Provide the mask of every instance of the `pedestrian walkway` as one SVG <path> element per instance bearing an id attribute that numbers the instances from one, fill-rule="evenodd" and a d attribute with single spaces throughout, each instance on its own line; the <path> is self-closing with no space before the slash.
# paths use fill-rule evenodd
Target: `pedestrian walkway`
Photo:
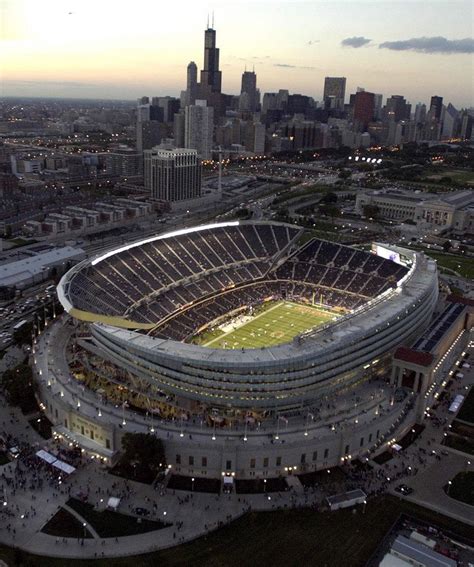
<path id="1" fill-rule="evenodd" d="M 407 499 L 474 526 L 473 508 L 449 498 L 442 490 L 447 481 L 466 467 L 467 459 L 441 445 L 444 431 L 452 417 L 447 411 L 448 400 L 459 391 L 467 392 L 474 382 L 473 368 L 469 368 L 463 379 L 453 385 L 445 404 L 440 404 L 433 418 L 425 422 L 426 428 L 417 440 L 386 463 L 373 468 L 346 465 L 344 480 L 338 481 L 335 474 L 333 483 L 321 483 L 312 489 L 304 488 L 296 475 L 288 477 L 289 490 L 280 493 L 243 495 L 236 494 L 220 495 L 195 492 L 174 491 L 162 485 L 151 486 L 113 476 L 103 469 L 97 461 L 84 459 L 74 474 L 58 483 L 57 479 L 47 475 L 42 469 L 28 468 L 21 458 L 0 468 L 0 495 L 7 504 L 0 511 L 0 542 L 16 546 L 31 553 L 47 556 L 88 558 L 129 556 L 171 547 L 207 534 L 250 510 L 274 510 L 282 508 L 305 507 L 319 508 L 327 495 L 355 488 L 361 488 L 368 494 L 383 494 L 402 482 L 414 487 L 414 493 Z M 137 506 L 147 509 L 151 520 L 163 520 L 172 526 L 156 531 L 132 536 L 104 539 L 86 522 L 92 538 L 56 538 L 40 531 L 62 506 L 84 524 L 84 519 L 66 504 L 69 498 L 80 493 L 98 509 L 103 509 L 110 495 L 121 497 L 118 512 L 133 515 Z M 3 431 L 25 447 L 47 447 L 47 443 L 31 428 L 20 411 L 10 408 L 0 397 L 0 423 Z"/>

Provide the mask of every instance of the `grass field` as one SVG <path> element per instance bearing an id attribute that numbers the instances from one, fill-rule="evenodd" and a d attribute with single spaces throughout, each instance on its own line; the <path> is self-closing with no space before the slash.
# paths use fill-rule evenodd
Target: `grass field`
<path id="1" fill-rule="evenodd" d="M 429 250 L 423 250 L 427 255 L 435 259 L 440 267 L 448 268 L 455 271 L 465 278 L 474 279 L 474 259 L 469 257 L 456 256 L 442 253 L 443 252 L 436 252 Z"/>
<path id="2" fill-rule="evenodd" d="M 205 334 L 200 341 L 200 345 L 216 348 L 226 348 L 233 349 L 266 347 L 290 341 L 297 335 L 307 330 L 336 318 L 335 314 L 310 305 L 304 305 L 286 301 L 279 302 L 265 304 L 265 309 L 257 314 L 253 319 L 243 324 L 234 330 L 226 332 L 215 330 Z"/>
<path id="3" fill-rule="evenodd" d="M 390 497 L 379 497 L 368 501 L 364 515 L 359 505 L 356 513 L 349 509 L 321 513 L 308 509 L 250 513 L 213 533 L 181 546 L 139 556 L 122 558 L 80 560 L 43 558 L 0 545 L 0 558 L 10 566 L 37 567 L 127 567 L 131 565 L 135 567 L 178 567 L 192 565 L 203 567 L 252 567 L 256 566 L 289 567 L 313 566 L 320 567 L 364 567 L 383 538 L 402 514 L 406 514 L 448 531 L 459 537 L 472 538 L 472 527 L 398 498 Z"/>

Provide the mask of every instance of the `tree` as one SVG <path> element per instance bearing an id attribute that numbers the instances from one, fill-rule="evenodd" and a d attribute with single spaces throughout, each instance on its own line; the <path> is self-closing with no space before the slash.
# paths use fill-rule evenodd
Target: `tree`
<path id="1" fill-rule="evenodd" d="M 449 252 L 452 246 L 450 241 L 448 240 L 446 240 L 443 244 L 442 246 L 444 251 L 447 252 Z"/>
<path id="2" fill-rule="evenodd" d="M 379 214 L 380 210 L 378 206 L 376 205 L 375 205 L 368 204 L 363 206 L 363 212 L 365 217 L 370 218 L 377 218 Z"/>
<path id="3" fill-rule="evenodd" d="M 125 433 L 122 439 L 122 448 L 124 452 L 122 459 L 122 463 L 136 468 L 138 476 L 146 476 L 151 473 L 155 475 L 161 470 L 166 469 L 166 459 L 163 444 L 161 440 L 153 435 L 142 433 Z"/>
<path id="4" fill-rule="evenodd" d="M 319 207 L 319 211 L 323 214 L 332 218 L 333 219 L 336 217 L 340 216 L 340 209 L 336 206 L 333 204 L 327 204 Z"/>
<path id="5" fill-rule="evenodd" d="M 3 373 L 1 384 L 7 395 L 8 400 L 11 405 L 19 406 L 32 396 L 37 388 L 37 386 L 33 379 L 32 369 L 26 364 L 21 364 L 14 368 L 7 370 Z"/>
<path id="6" fill-rule="evenodd" d="M 352 174 L 350 170 L 346 169 L 341 169 L 338 175 L 338 177 L 341 179 L 346 179 L 350 178 Z"/>
<path id="7" fill-rule="evenodd" d="M 31 345 L 32 340 L 33 326 L 33 322 L 28 322 L 23 324 L 20 328 L 14 331 L 13 335 L 13 339 L 16 344 L 20 345 L 27 344 Z"/>
<path id="8" fill-rule="evenodd" d="M 335 203 L 338 201 L 338 197 L 336 193 L 332 192 L 328 192 L 324 194 L 325 195 L 321 198 L 321 202 L 329 204 L 330 203 Z"/>

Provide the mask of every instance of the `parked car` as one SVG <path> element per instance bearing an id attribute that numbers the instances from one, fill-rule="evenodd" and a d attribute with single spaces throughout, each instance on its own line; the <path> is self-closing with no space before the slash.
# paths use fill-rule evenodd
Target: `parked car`
<path id="1" fill-rule="evenodd" d="M 150 511 L 142 507 L 137 507 L 133 509 L 133 511 L 134 513 L 141 516 L 148 516 L 150 515 Z"/>
<path id="2" fill-rule="evenodd" d="M 401 484 L 395 488 L 395 491 L 400 493 L 404 495 L 409 495 L 413 493 L 414 491 L 413 489 L 405 484 Z"/>

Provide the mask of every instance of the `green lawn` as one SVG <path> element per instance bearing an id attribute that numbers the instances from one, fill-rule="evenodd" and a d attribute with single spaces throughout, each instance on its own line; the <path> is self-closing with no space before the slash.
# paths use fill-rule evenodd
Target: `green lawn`
<path id="1" fill-rule="evenodd" d="M 307 330 L 331 320 L 338 315 L 310 305 L 306 305 L 285 301 L 273 303 L 265 304 L 266 309 L 258 314 L 252 319 L 236 329 L 225 333 L 216 331 L 204 336 L 201 344 L 207 347 L 237 349 L 244 348 L 261 348 L 291 341 L 297 335 Z M 314 301 L 320 301 L 320 297 L 316 297 Z"/>
<path id="2" fill-rule="evenodd" d="M 466 397 L 456 418 L 474 424 L 474 388 L 471 389 Z"/>
<path id="3" fill-rule="evenodd" d="M 395 497 L 381 497 L 368 501 L 364 515 L 359 505 L 355 514 L 352 509 L 321 513 L 309 509 L 251 513 L 207 536 L 177 547 L 131 558 L 97 560 L 45 559 L 0 546 L 0 557 L 10 565 L 61 567 L 126 567 L 132 565 L 136 567 L 160 566 L 173 567 L 195 565 L 206 567 L 236 567 L 259 566 L 290 567 L 313 566 L 361 567 L 365 565 L 392 526 L 403 513 L 448 531 L 458 537 L 472 538 L 472 527 Z"/>
<path id="4" fill-rule="evenodd" d="M 60 508 L 57 513 L 53 516 L 41 530 L 43 533 L 62 538 L 83 538 L 90 539 L 92 536 L 89 530 L 84 528 L 81 522 L 75 517 L 63 508 Z"/>
<path id="5" fill-rule="evenodd" d="M 137 519 L 136 517 L 109 510 L 98 511 L 90 504 L 72 498 L 67 501 L 67 504 L 83 517 L 93 528 L 103 538 L 119 537 L 133 535 L 155 531 L 171 526 L 171 524 L 155 520 L 151 520 L 144 518 Z"/>
<path id="6" fill-rule="evenodd" d="M 450 255 L 439 252 L 434 252 L 430 250 L 423 249 L 425 254 L 435 259 L 440 267 L 448 268 L 457 272 L 466 279 L 474 279 L 474 258 Z"/>
<path id="7" fill-rule="evenodd" d="M 448 177 L 457 182 L 463 184 L 474 184 L 474 171 L 472 171 L 461 169 L 443 169 L 438 172 L 436 170 L 434 174 L 427 177 L 429 179 L 431 178 L 436 179 L 446 177 Z"/>
<path id="8" fill-rule="evenodd" d="M 474 506 L 474 472 L 466 471 L 457 474 L 452 480 L 452 484 L 449 488 L 449 495 L 450 497 L 470 505 Z M 448 488 L 446 485 L 445 490 L 448 494 Z"/>

